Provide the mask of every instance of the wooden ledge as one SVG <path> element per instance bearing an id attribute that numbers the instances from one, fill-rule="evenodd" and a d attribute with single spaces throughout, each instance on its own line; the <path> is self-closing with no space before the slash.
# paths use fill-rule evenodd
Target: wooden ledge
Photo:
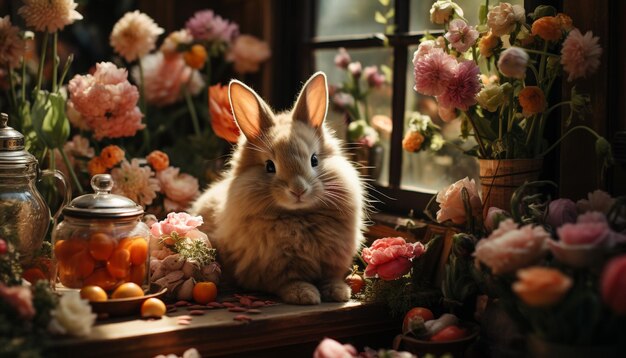
<path id="1" fill-rule="evenodd" d="M 254 319 L 247 324 L 232 319 L 237 315 L 224 309 L 208 310 L 204 316 L 193 316 L 190 326 L 177 325 L 177 316 L 189 314 L 184 308 L 159 320 L 123 319 L 108 320 L 98 323 L 88 337 L 77 339 L 59 339 L 51 349 L 58 356 L 122 357 L 152 357 L 156 355 L 174 353 L 180 355 L 187 349 L 196 348 L 203 357 L 232 356 L 249 356 L 260 357 L 281 354 L 298 354 L 293 356 L 310 357 L 316 345 L 326 336 L 359 346 L 367 345 L 374 348 L 391 346 L 391 339 L 401 331 L 401 321 L 390 317 L 385 306 L 350 301 L 346 303 L 324 303 L 314 306 L 299 306 L 283 304 L 262 308 L 262 314 L 248 315 Z"/>

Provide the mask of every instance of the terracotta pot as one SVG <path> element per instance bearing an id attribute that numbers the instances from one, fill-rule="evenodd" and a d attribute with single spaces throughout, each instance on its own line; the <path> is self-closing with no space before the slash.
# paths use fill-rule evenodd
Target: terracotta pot
<path id="1" fill-rule="evenodd" d="M 504 210 L 509 211 L 511 197 L 517 188 L 526 182 L 537 180 L 541 171 L 543 160 L 541 157 L 534 159 L 506 159 L 498 160 L 478 159 L 480 172 L 480 180 L 482 189 L 483 215 L 485 218 L 490 207 L 497 207 Z"/>
<path id="2" fill-rule="evenodd" d="M 581 357 L 581 358 L 594 357 L 611 358 L 624 357 L 623 352 L 618 345 L 593 345 L 589 346 L 558 344 L 546 341 L 534 335 L 528 335 L 527 344 L 529 356 L 534 358 L 563 357 L 574 358 Z"/>

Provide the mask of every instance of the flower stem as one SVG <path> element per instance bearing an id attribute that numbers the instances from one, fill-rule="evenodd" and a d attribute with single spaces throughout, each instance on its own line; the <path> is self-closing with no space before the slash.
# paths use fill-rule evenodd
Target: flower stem
<path id="1" fill-rule="evenodd" d="M 475 45 L 471 47 L 472 49 L 472 55 L 474 60 L 477 66 L 478 64 L 478 55 L 476 49 L 476 45 Z"/>
<path id="2" fill-rule="evenodd" d="M 207 61 L 206 62 L 206 68 L 205 70 L 206 74 L 207 92 L 207 96 L 205 97 L 207 100 L 207 108 L 210 108 L 210 100 L 209 102 L 210 94 L 211 80 L 212 72 L 211 57 L 209 56 Z M 212 118 L 211 116 L 211 112 L 210 109 L 207 113 L 209 123 L 210 123 Z"/>
<path id="3" fill-rule="evenodd" d="M 140 74 L 140 108 L 142 112 L 142 113 L 146 114 L 146 105 L 145 96 L 144 73 L 142 64 L 141 59 L 137 61 Z"/>
<path id="4" fill-rule="evenodd" d="M 486 159 L 487 158 L 486 153 L 486 149 L 477 129 L 477 127 L 474 122 L 474 121 L 471 116 L 466 113 L 464 114 L 467 116 L 469 121 L 472 126 L 475 138 L 479 146 L 479 150 L 481 157 Z"/>
<path id="5" fill-rule="evenodd" d="M 187 86 L 183 87 L 183 92 L 186 103 L 190 113 L 195 134 L 198 136 L 202 135 L 201 134 L 198 118 L 196 110 L 194 104 Z"/>
<path id="6" fill-rule="evenodd" d="M 536 157 L 542 157 L 544 156 L 553 149 L 564 139 L 575 130 L 579 129 L 588 131 L 590 133 L 596 137 L 596 139 L 598 139 L 602 137 L 595 132 L 595 131 L 590 128 L 586 126 L 580 126 L 576 126 L 570 129 L 557 140 L 554 144 L 549 147 L 539 155 Z"/>
<path id="7" fill-rule="evenodd" d="M 534 131 L 537 120 L 536 115 L 534 115 L 528 120 L 531 120 L 530 126 L 527 134 L 526 145 L 529 145 L 530 142 Z"/>
<path id="8" fill-rule="evenodd" d="M 544 46 L 544 50 L 543 51 L 530 49 L 524 48 L 523 50 L 529 53 L 538 54 L 542 55 L 558 57 L 560 55 L 548 52 L 547 51 L 547 41 Z"/>
<path id="9" fill-rule="evenodd" d="M 541 83 L 543 80 L 544 75 L 545 71 L 547 55 L 548 41 L 545 41 L 544 44 L 543 50 L 541 53 L 540 65 L 539 72 L 539 79 L 537 83 L 538 86 L 541 86 Z"/>
<path id="10" fill-rule="evenodd" d="M 58 41 L 58 31 L 53 33 L 53 47 L 52 52 L 53 50 L 52 58 L 53 56 L 52 78 L 52 92 L 55 93 L 57 92 L 57 84 L 58 70 L 59 60 L 57 51 Z"/>
<path id="11" fill-rule="evenodd" d="M 84 191 L 76 174 L 72 164 L 71 163 L 68 158 L 63 148 L 59 148 L 62 158 L 66 166 L 67 167 L 71 177 L 78 190 L 79 194 L 82 194 Z"/>
<path id="12" fill-rule="evenodd" d="M 48 32 L 45 32 L 42 47 L 41 55 L 38 69 L 37 80 L 37 84 L 35 88 L 35 92 L 39 91 L 41 87 L 43 79 L 43 69 L 47 50 L 47 46 L 49 34 Z"/>
<path id="13" fill-rule="evenodd" d="M 25 78 L 26 80 L 26 65 L 24 57 L 22 57 L 22 61 L 21 78 L 21 101 L 24 102 L 25 102 L 26 83 Z"/>
<path id="14" fill-rule="evenodd" d="M 73 54 L 70 54 L 65 63 L 64 68 L 58 83 L 59 83 L 59 88 L 62 87 L 64 81 L 66 76 L 69 71 L 71 64 L 73 61 Z"/>
<path id="15" fill-rule="evenodd" d="M 13 72 L 7 63 L 6 68 L 6 69 L 10 90 L 10 96 L 11 106 L 13 106 L 15 111 L 18 112 L 17 103 L 17 96 L 15 91 L 15 87 L 13 81 Z"/>

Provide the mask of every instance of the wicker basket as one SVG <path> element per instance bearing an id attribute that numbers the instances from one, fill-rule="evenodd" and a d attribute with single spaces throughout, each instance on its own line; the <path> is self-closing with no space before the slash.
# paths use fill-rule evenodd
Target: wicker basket
<path id="1" fill-rule="evenodd" d="M 509 211 L 511 197 L 517 188 L 526 182 L 537 180 L 541 171 L 543 161 L 542 157 L 537 159 L 509 159 L 495 160 L 479 159 L 480 177 L 482 191 L 483 211 L 483 216 L 486 217 L 489 207 L 497 207 L 504 210 Z"/>

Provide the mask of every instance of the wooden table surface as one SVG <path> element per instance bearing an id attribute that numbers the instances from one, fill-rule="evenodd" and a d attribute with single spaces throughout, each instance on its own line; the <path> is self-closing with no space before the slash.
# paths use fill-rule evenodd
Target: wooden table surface
<path id="1" fill-rule="evenodd" d="M 58 339 L 51 351 L 62 357 L 152 357 L 156 355 L 174 353 L 180 355 L 187 349 L 196 347 L 203 357 L 231 356 L 235 357 L 310 357 L 318 342 L 325 337 L 331 337 L 346 343 L 351 343 L 360 348 L 366 345 L 374 348 L 391 347 L 393 337 L 401 331 L 401 320 L 389 317 L 385 306 L 350 301 L 346 303 L 324 303 L 313 306 L 298 306 L 282 304 L 261 308 L 262 314 L 248 315 L 254 319 L 246 323 L 232 319 L 238 314 L 222 309 L 209 310 L 203 316 L 194 316 L 189 326 L 178 325 L 177 316 L 189 314 L 185 307 L 158 320 L 124 319 L 110 319 L 97 323 L 89 337 L 78 339 Z"/>

